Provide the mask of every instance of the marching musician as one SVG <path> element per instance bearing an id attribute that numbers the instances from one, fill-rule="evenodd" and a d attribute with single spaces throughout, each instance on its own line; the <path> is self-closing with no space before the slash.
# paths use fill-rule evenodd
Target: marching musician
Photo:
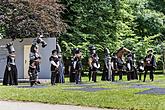
<path id="1" fill-rule="evenodd" d="M 65 82 L 64 73 L 64 69 L 65 69 L 63 61 L 62 56 L 61 54 L 58 54 L 59 62 L 59 81 L 60 83 L 64 83 Z"/>
<path id="2" fill-rule="evenodd" d="M 122 80 L 123 73 L 124 71 L 123 72 L 125 63 L 124 58 L 124 54 L 127 52 L 131 53 L 132 52 L 128 49 L 124 47 L 121 47 L 117 52 L 116 54 L 117 58 L 117 67 L 119 76 L 119 80 Z"/>
<path id="3" fill-rule="evenodd" d="M 104 67 L 102 76 L 101 80 L 111 81 L 112 79 L 112 74 L 111 61 L 110 52 L 108 48 L 105 48 L 104 51 L 104 55 L 105 53 L 104 58 Z"/>
<path id="4" fill-rule="evenodd" d="M 113 53 L 111 60 L 111 64 L 112 74 L 112 82 L 115 81 L 115 75 L 117 72 L 117 58 L 116 53 Z"/>
<path id="5" fill-rule="evenodd" d="M 60 64 L 59 59 L 57 54 L 57 50 L 56 49 L 52 51 L 52 54 L 50 58 L 49 59 L 49 60 L 51 64 L 51 85 L 55 85 L 55 84 L 57 77 L 58 73 L 59 75 L 59 66 Z"/>
<path id="6" fill-rule="evenodd" d="M 39 72 L 40 72 L 40 67 L 41 57 L 39 53 L 39 46 L 36 44 L 42 44 L 43 49 L 46 45 L 47 47 L 47 43 L 42 39 L 43 35 L 41 34 L 40 36 L 39 33 L 37 34 L 38 36 L 33 40 L 30 50 L 30 56 L 29 54 L 30 58 L 30 61 L 28 73 L 30 78 L 30 85 L 33 86 L 35 84 L 41 84 L 39 83 L 41 82 L 37 81 Z"/>
<path id="7" fill-rule="evenodd" d="M 81 49 L 76 48 L 75 50 L 75 54 L 74 59 L 73 66 L 75 73 L 75 81 L 77 85 L 80 81 L 81 79 L 81 71 L 82 67 L 81 58 L 82 54 L 80 50 Z"/>
<path id="8" fill-rule="evenodd" d="M 34 43 L 31 47 L 31 51 L 29 57 L 30 57 L 29 68 L 28 73 L 30 77 L 30 83 L 32 87 L 33 85 L 38 83 L 39 85 L 40 83 L 38 80 L 37 82 L 38 76 L 39 71 L 40 73 L 40 67 L 41 57 L 39 53 L 39 46 L 35 44 Z"/>
<path id="9" fill-rule="evenodd" d="M 141 80 L 141 76 L 144 71 L 144 61 L 142 60 L 140 61 L 139 62 L 137 68 L 139 75 L 139 80 Z"/>
<path id="10" fill-rule="evenodd" d="M 12 43 L 10 43 L 6 45 L 8 46 L 7 47 L 9 54 L 7 57 L 7 63 L 4 75 L 3 81 L 3 85 L 18 85 L 18 80 L 17 75 L 18 77 L 17 69 L 15 61 L 16 55 L 15 54 L 15 50 Z"/>
<path id="11" fill-rule="evenodd" d="M 91 46 L 89 47 L 90 53 L 90 58 L 88 59 L 89 69 L 89 82 L 92 76 L 92 81 L 96 82 L 96 80 L 97 72 L 100 67 L 99 58 L 97 54 L 96 55 L 96 50 L 95 46 Z"/>
<path id="12" fill-rule="evenodd" d="M 150 80 L 153 81 L 154 80 L 154 76 L 153 73 L 154 75 L 154 70 L 156 67 L 156 60 L 154 55 L 153 54 L 153 50 L 151 49 L 150 48 L 147 52 L 148 55 L 145 57 L 144 62 L 144 67 L 145 73 L 144 74 L 144 78 L 143 82 L 145 82 L 147 72 L 150 71 Z"/>

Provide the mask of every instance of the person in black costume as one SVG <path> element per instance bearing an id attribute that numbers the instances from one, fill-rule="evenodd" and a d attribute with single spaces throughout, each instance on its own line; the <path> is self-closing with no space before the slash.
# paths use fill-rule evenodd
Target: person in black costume
<path id="1" fill-rule="evenodd" d="M 80 50 L 81 49 L 75 48 L 73 51 L 74 56 L 72 57 L 69 69 L 70 73 L 70 82 L 76 82 L 77 85 L 80 81 L 81 83 L 81 71 L 82 67 L 81 58 L 82 54 Z"/>
<path id="2" fill-rule="evenodd" d="M 51 64 L 51 85 L 55 85 L 57 78 L 58 76 L 59 78 L 59 59 L 57 54 L 57 50 L 53 50 L 52 53 L 51 58 L 50 56 L 49 60 Z"/>
<path id="3" fill-rule="evenodd" d="M 131 53 L 130 52 L 127 56 L 126 63 L 127 77 L 128 82 L 130 80 L 138 79 L 136 66 L 135 61 L 136 63 L 135 58 L 135 54 Z"/>
<path id="4" fill-rule="evenodd" d="M 144 61 L 142 59 L 138 64 L 137 68 L 139 76 L 139 80 L 141 80 L 142 73 L 144 72 Z"/>
<path id="5" fill-rule="evenodd" d="M 125 72 L 125 67 L 124 54 L 130 52 L 128 53 L 132 52 L 128 49 L 124 47 L 122 47 L 119 49 L 118 50 L 116 54 L 117 58 L 117 67 L 119 76 L 119 80 L 122 80 L 123 73 Z"/>
<path id="6" fill-rule="evenodd" d="M 81 83 L 81 71 L 82 67 L 81 58 L 81 53 L 80 49 L 76 48 L 75 51 L 75 55 L 74 59 L 73 66 L 75 73 L 75 81 L 77 85 L 80 81 Z"/>
<path id="7" fill-rule="evenodd" d="M 113 53 L 111 60 L 111 64 L 112 74 L 112 82 L 115 81 L 115 76 L 117 73 L 117 58 L 116 53 Z"/>
<path id="8" fill-rule="evenodd" d="M 15 61 L 16 55 L 15 54 L 15 50 L 12 43 L 10 43 L 6 45 L 7 49 L 8 49 L 9 55 L 7 57 L 7 63 L 4 75 L 3 81 L 3 85 L 18 85 L 18 80 L 17 75 L 18 77 L 17 69 Z"/>
<path id="9" fill-rule="evenodd" d="M 104 67 L 102 76 L 101 80 L 106 81 L 111 81 L 112 79 L 112 75 L 111 62 L 110 52 L 108 48 L 105 48 L 104 51 L 104 55 L 105 53 L 104 58 Z"/>
<path id="10" fill-rule="evenodd" d="M 40 64 L 41 58 L 39 53 L 38 52 L 38 47 L 39 49 L 38 45 L 32 45 L 30 55 L 29 69 L 28 72 L 30 80 L 30 85 L 33 86 L 33 85 L 38 83 L 39 85 L 40 83 L 38 80 L 37 82 L 38 78 L 38 74 L 40 71 Z"/>
<path id="11" fill-rule="evenodd" d="M 73 58 L 72 56 L 69 64 L 68 72 L 69 70 L 69 76 L 70 82 L 75 82 L 75 77 L 73 64 L 74 60 L 74 56 Z"/>
<path id="12" fill-rule="evenodd" d="M 46 45 L 47 47 L 47 43 L 42 39 L 43 35 L 39 35 L 39 32 L 38 35 L 33 41 L 30 49 L 30 55 L 29 55 L 30 57 L 29 68 L 28 72 L 30 81 L 30 85 L 33 86 L 35 84 L 40 84 L 40 82 L 36 80 L 38 80 L 38 75 L 40 71 L 40 67 L 41 57 L 39 53 L 39 46 L 36 44 L 42 44 L 43 49 Z"/>
<path id="13" fill-rule="evenodd" d="M 64 63 L 62 57 L 63 56 L 59 54 L 58 56 L 59 60 L 59 82 L 61 83 L 65 83 L 64 72 L 65 66 L 64 68 Z"/>
<path id="14" fill-rule="evenodd" d="M 65 69 L 64 64 L 62 53 L 61 48 L 58 42 L 57 41 L 56 47 L 57 53 L 59 60 L 59 64 L 58 73 L 60 74 L 57 74 L 56 81 L 56 83 L 64 83 L 65 82 L 64 73 L 64 67 Z"/>
<path id="15" fill-rule="evenodd" d="M 94 46 L 89 46 L 89 48 L 88 48 L 90 52 L 90 55 L 88 60 L 89 68 L 89 74 L 88 72 L 89 82 L 91 80 L 92 72 L 92 64 L 91 66 L 92 62 L 92 54 L 96 53 L 96 47 Z"/>
<path id="16" fill-rule="evenodd" d="M 96 50 L 95 46 L 91 46 L 89 47 L 90 53 L 90 58 L 88 59 L 89 69 L 89 80 L 90 82 L 92 76 L 92 81 L 96 82 L 97 81 L 96 77 L 97 79 L 97 72 L 100 67 L 99 58 L 97 54 L 96 55 Z"/>
<path id="17" fill-rule="evenodd" d="M 154 76 L 153 73 L 154 75 L 154 70 L 156 67 L 156 60 L 154 54 L 153 56 L 153 52 L 152 49 L 150 49 L 146 52 L 149 54 L 145 57 L 144 62 L 144 67 L 145 73 L 144 74 L 144 78 L 143 82 L 145 82 L 146 76 L 148 71 L 150 71 L 150 80 L 153 81 L 154 80 Z"/>

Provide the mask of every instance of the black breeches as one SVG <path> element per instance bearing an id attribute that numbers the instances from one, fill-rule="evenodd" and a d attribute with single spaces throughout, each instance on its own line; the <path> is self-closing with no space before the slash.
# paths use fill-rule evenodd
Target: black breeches
<path id="1" fill-rule="evenodd" d="M 154 75 L 154 70 L 152 69 L 145 69 L 144 78 L 143 82 L 144 80 L 145 82 L 146 76 L 148 71 L 150 71 L 150 80 L 154 81 L 152 80 L 154 80 L 154 76 L 153 73 Z"/>
<path id="2" fill-rule="evenodd" d="M 141 80 L 142 72 L 139 72 L 139 80 Z"/>
<path id="3" fill-rule="evenodd" d="M 107 73 L 107 69 L 105 65 L 104 66 L 103 72 L 101 80 L 103 81 L 107 80 L 107 75 L 106 77 Z"/>
<path id="4" fill-rule="evenodd" d="M 75 73 L 75 81 L 77 85 L 80 80 L 81 74 L 79 70 L 76 70 Z"/>
<path id="5" fill-rule="evenodd" d="M 88 78 L 89 76 L 89 82 L 91 80 L 91 76 L 92 72 L 90 67 L 89 70 Z"/>
<path id="6" fill-rule="evenodd" d="M 70 82 L 75 82 L 75 72 L 73 70 L 72 68 L 69 74 L 70 78 Z"/>
<path id="7" fill-rule="evenodd" d="M 139 80 L 141 80 L 142 74 L 145 72 L 143 70 L 139 70 L 138 74 L 139 76 Z"/>
<path id="8" fill-rule="evenodd" d="M 97 75 L 97 71 L 92 71 L 92 81 L 96 82 Z"/>
<path id="9" fill-rule="evenodd" d="M 28 73 L 29 75 L 31 87 L 32 86 L 37 82 L 38 74 L 38 70 L 37 72 L 36 68 L 33 68 L 29 67 Z"/>
<path id="10" fill-rule="evenodd" d="M 128 82 L 130 80 L 138 79 L 138 77 L 136 71 L 128 71 L 127 74 L 127 78 Z"/>
<path id="11" fill-rule="evenodd" d="M 112 76 L 108 70 L 109 69 L 106 69 L 104 75 L 104 80 L 109 81 L 113 80 L 112 79 Z"/>
<path id="12" fill-rule="evenodd" d="M 51 74 L 51 84 L 54 85 L 55 85 L 57 79 L 58 71 L 52 71 Z"/>
<path id="13" fill-rule="evenodd" d="M 127 74 L 127 79 L 128 81 L 132 79 L 132 72 L 128 71 Z"/>
<path id="14" fill-rule="evenodd" d="M 118 71 L 119 76 L 119 80 L 122 80 L 123 71 L 118 70 L 120 71 Z"/>
<path id="15" fill-rule="evenodd" d="M 112 82 L 115 81 L 115 75 L 116 71 L 114 70 L 112 70 Z"/>

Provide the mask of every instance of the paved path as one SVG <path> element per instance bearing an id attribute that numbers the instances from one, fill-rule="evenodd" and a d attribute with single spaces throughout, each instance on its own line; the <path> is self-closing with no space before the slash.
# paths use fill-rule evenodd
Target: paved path
<path id="1" fill-rule="evenodd" d="M 103 109 L 99 108 L 87 107 L 76 106 L 70 105 L 59 105 L 55 104 L 57 105 L 45 104 L 40 103 L 26 102 L 18 102 L 4 101 L 0 101 L 0 110 L 111 110 L 109 109 Z"/>
<path id="2" fill-rule="evenodd" d="M 21 83 L 29 83 L 29 79 L 18 79 L 18 82 Z M 40 79 L 38 80 L 42 83 L 45 83 L 50 82 L 50 79 Z M 0 83 L 4 82 L 3 81 L 3 79 L 0 79 Z"/>

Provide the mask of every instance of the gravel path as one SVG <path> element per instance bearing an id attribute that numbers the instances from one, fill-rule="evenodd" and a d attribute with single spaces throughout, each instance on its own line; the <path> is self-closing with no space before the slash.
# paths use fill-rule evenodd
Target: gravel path
<path id="1" fill-rule="evenodd" d="M 90 107 L 75 106 L 71 105 L 61 105 L 55 104 L 57 105 L 45 104 L 40 103 L 26 102 L 20 102 L 4 101 L 0 101 L 0 110 L 111 110 L 109 109 L 105 109 Z M 113 110 L 115 110 L 114 108 Z"/>

